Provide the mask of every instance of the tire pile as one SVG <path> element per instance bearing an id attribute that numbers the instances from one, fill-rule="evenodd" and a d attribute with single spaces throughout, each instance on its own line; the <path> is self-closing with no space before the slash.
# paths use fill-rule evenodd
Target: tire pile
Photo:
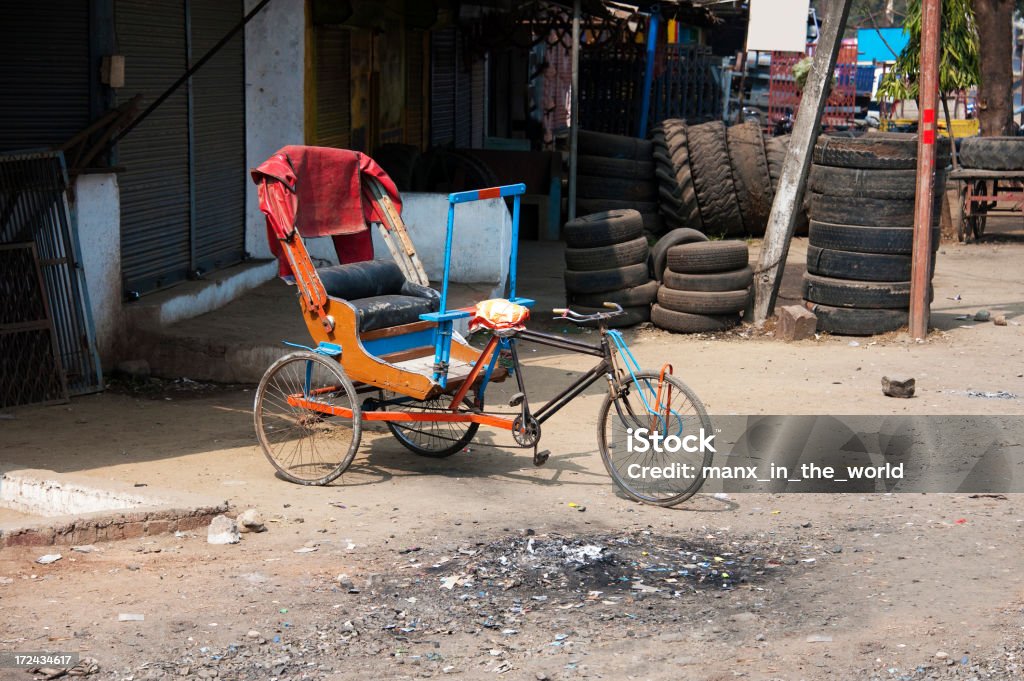
<path id="1" fill-rule="evenodd" d="M 808 182 L 808 199 L 810 222 L 806 272 L 803 283 L 805 306 L 817 315 L 818 330 L 841 335 L 870 335 L 894 330 L 908 324 L 916 181 L 917 139 L 914 134 L 882 133 L 853 138 L 821 136 L 813 150 L 813 163 Z M 944 184 L 944 170 L 939 171 L 936 183 L 932 252 L 939 247 L 939 202 Z M 950 160 L 949 140 L 937 148 L 936 168 L 944 169 Z"/>
<path id="2" fill-rule="evenodd" d="M 696 125 L 687 125 L 682 119 L 667 119 L 652 129 L 652 138 L 659 207 L 667 228 L 693 228 L 717 237 L 742 235 L 759 236 L 764 234 L 789 137 L 766 140 L 756 123 L 747 122 L 727 128 L 720 120 Z M 769 153 L 769 144 L 775 153 L 776 174 L 772 173 L 772 157 Z"/>
<path id="3" fill-rule="evenodd" d="M 648 262 L 649 252 L 642 213 L 632 209 L 615 209 L 581 216 L 565 224 L 564 235 L 566 241 L 564 278 L 568 301 L 574 311 L 584 314 L 607 310 L 602 306 L 606 301 L 622 305 L 624 313 L 607 320 L 610 328 L 630 326 L 651 320 L 651 304 L 658 294 L 658 283 L 651 279 Z"/>
<path id="4" fill-rule="evenodd" d="M 651 319 L 659 328 L 682 333 L 711 332 L 727 330 L 737 325 L 750 300 L 753 276 L 746 244 L 741 241 L 720 241 L 694 240 L 669 246 L 666 250 L 667 267 L 662 274 L 662 281 L 657 293 L 657 302 L 652 308 Z"/>
<path id="5" fill-rule="evenodd" d="M 581 215 L 632 208 L 641 214 L 644 229 L 657 237 L 664 229 L 664 223 L 658 211 L 658 186 L 656 182 L 651 141 L 632 137 L 581 130 L 578 139 L 577 194 L 577 212 Z"/>

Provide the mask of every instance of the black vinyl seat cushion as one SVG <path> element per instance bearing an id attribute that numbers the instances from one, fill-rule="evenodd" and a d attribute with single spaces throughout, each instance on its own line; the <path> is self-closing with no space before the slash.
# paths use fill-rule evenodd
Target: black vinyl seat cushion
<path id="1" fill-rule="evenodd" d="M 408 281 L 395 262 L 375 260 L 321 268 L 317 271 L 328 295 L 348 302 L 356 311 L 360 333 L 417 322 L 421 314 L 439 311 L 440 296 L 437 291 Z"/>

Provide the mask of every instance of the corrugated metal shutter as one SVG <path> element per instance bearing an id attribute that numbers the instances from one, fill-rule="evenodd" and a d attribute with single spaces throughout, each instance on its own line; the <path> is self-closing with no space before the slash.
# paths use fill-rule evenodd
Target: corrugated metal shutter
<path id="1" fill-rule="evenodd" d="M 0 151 L 58 146 L 88 126 L 90 111 L 89 91 L 90 81 L 89 50 L 89 3 L 78 0 L 38 0 L 31 2 L 5 3 L 2 19 L 4 39 L 0 43 L 0 59 L 4 72 L 0 110 Z"/>
<path id="2" fill-rule="evenodd" d="M 193 189 L 195 212 L 193 221 L 194 257 L 192 267 L 204 273 L 241 262 L 244 254 L 245 190 L 248 179 L 245 154 L 244 42 L 243 32 L 239 32 L 193 76 L 191 86 L 193 104 L 192 123 L 192 138 L 194 162 Z M 192 63 L 201 58 L 239 22 L 243 14 L 241 0 L 189 0 Z"/>
<path id="3" fill-rule="evenodd" d="M 433 147 L 453 143 L 455 136 L 454 124 L 455 120 L 456 82 L 456 33 L 453 27 L 431 32 L 431 53 L 430 142 Z"/>
<path id="4" fill-rule="evenodd" d="M 472 106 L 472 73 L 466 66 L 467 62 L 465 45 L 461 35 L 456 34 L 455 40 L 456 46 L 455 70 L 456 74 L 455 113 L 454 131 L 455 135 L 455 147 L 460 148 L 471 147 L 473 117 Z"/>
<path id="5" fill-rule="evenodd" d="M 405 92 L 405 143 L 422 148 L 423 142 L 425 104 L 423 91 L 425 62 L 424 55 L 424 32 L 419 30 L 407 29 L 405 35 L 405 71 L 406 75 Z"/>
<path id="6" fill-rule="evenodd" d="M 472 147 L 482 149 L 484 145 L 485 127 L 485 105 L 486 99 L 485 94 L 486 84 L 486 63 L 483 58 L 474 60 L 472 67 Z"/>
<path id="7" fill-rule="evenodd" d="M 125 292 L 147 293 L 186 278 L 190 264 L 189 216 L 188 100 L 186 88 L 180 88 L 118 144 L 118 164 L 126 169 L 119 176 L 121 200 L 122 275 Z M 144 96 L 143 106 L 148 105 L 178 78 L 187 68 L 184 4 L 181 0 L 118 0 L 115 6 L 115 21 L 119 50 L 125 57 L 125 85 L 118 93 L 122 103 L 139 92 Z"/>
<path id="8" fill-rule="evenodd" d="M 315 137 L 316 145 L 349 149 L 351 128 L 350 59 L 350 30 L 339 26 L 324 25 L 315 27 L 315 40 L 316 116 Z"/>

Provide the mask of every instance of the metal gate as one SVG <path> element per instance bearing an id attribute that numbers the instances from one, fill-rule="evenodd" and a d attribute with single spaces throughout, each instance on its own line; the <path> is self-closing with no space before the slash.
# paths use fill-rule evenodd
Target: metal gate
<path id="1" fill-rule="evenodd" d="M 70 392 L 73 396 L 101 390 L 103 384 L 93 325 L 77 236 L 71 227 L 66 192 L 68 181 L 62 152 L 0 155 L 0 244 L 22 244 L 34 242 L 38 256 L 60 358 Z M 24 266 L 21 271 L 4 267 L 0 272 L 6 287 L 11 285 L 10 280 L 24 279 Z"/>
<path id="2" fill-rule="evenodd" d="M 240 32 L 182 87 L 118 143 L 120 174 L 123 284 L 126 297 L 130 299 L 241 261 L 244 255 L 245 166 L 244 43 Z M 237 0 L 118 0 L 114 7 L 119 51 L 126 59 L 126 84 L 118 93 L 124 101 L 141 92 L 146 103 L 158 96 L 242 18 L 242 4 Z"/>
<path id="3" fill-rule="evenodd" d="M 650 114 L 648 129 L 660 121 L 671 118 L 682 118 L 691 123 L 700 123 L 721 118 L 722 106 L 721 88 L 712 68 L 713 60 L 712 49 L 707 46 L 670 44 L 659 50 L 654 80 L 652 84 Z"/>

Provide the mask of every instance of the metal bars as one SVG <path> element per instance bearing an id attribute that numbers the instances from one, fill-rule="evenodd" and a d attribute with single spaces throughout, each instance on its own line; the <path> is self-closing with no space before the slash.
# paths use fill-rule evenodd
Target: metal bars
<path id="1" fill-rule="evenodd" d="M 62 367 L 66 374 L 68 389 L 73 396 L 102 390 L 103 383 L 84 275 L 81 269 L 77 237 L 71 226 L 66 194 L 68 180 L 62 151 L 22 154 L 0 155 L 0 244 L 10 244 L 34 242 L 38 255 L 45 290 L 50 304 L 51 315 Z M 0 269 L 0 277 L 6 281 L 17 274 Z"/>

